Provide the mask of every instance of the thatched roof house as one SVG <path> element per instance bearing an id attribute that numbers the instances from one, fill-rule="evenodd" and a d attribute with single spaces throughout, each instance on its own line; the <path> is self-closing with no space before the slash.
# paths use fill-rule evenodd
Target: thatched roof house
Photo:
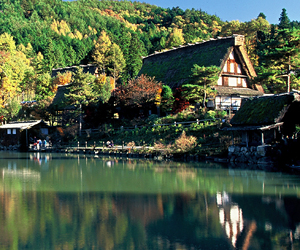
<path id="1" fill-rule="evenodd" d="M 248 81 L 257 75 L 244 47 L 244 36 L 238 35 L 233 36 L 208 40 L 201 43 L 190 44 L 162 52 L 158 52 L 148 56 L 143 59 L 143 65 L 139 74 L 146 74 L 149 76 L 155 76 L 156 80 L 160 81 L 174 89 L 190 81 L 191 70 L 195 64 L 202 66 L 218 66 L 220 69 L 218 84 L 214 87 L 218 92 L 218 96 L 214 99 L 214 107 L 224 109 L 231 107 L 238 109 L 240 106 L 242 97 L 257 96 L 263 95 L 262 90 L 259 86 L 251 87 Z"/>
<path id="2" fill-rule="evenodd" d="M 244 131 L 247 135 L 245 138 L 249 144 L 253 139 L 253 135 L 256 133 L 260 134 L 260 143 L 264 144 L 265 142 L 278 139 L 287 136 L 292 136 L 295 132 L 295 126 L 300 123 L 300 93 L 290 92 L 292 93 L 286 93 L 274 95 L 258 97 L 246 100 L 230 122 L 232 126 L 226 129 L 229 130 Z M 271 130 L 271 134 L 267 132 Z M 264 138 L 268 133 L 268 137 Z"/>

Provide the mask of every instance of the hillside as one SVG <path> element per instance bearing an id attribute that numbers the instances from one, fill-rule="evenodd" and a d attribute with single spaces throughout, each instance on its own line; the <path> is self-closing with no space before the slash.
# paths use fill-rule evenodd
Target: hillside
<path id="1" fill-rule="evenodd" d="M 30 42 L 35 53 L 41 52 L 44 56 L 50 69 L 84 63 L 91 61 L 90 55 L 94 44 L 103 29 L 107 32 L 112 42 L 117 43 L 125 56 L 125 60 L 131 37 L 136 34 L 139 43 L 143 45 L 143 55 L 172 46 L 178 45 L 182 43 L 194 42 L 214 36 L 220 31 L 222 23 L 218 17 L 209 15 L 202 11 L 190 10 L 184 11 L 178 8 L 166 9 L 144 3 L 125 1 L 102 1 L 94 0 L 86 1 L 82 0 L 69 2 L 64 2 L 60 0 L 26 0 L 16 1 L 0 1 L 0 34 L 6 32 L 12 35 L 17 45 L 22 44 L 26 46 Z"/>
<path id="2" fill-rule="evenodd" d="M 179 8 L 163 8 L 145 3 L 127 1 L 103 0 L 83 0 L 73 1 L 51 0 L 2 0 L 0 6 L 0 115 L 8 120 L 15 118 L 19 111 L 20 101 L 37 100 L 40 106 L 34 113 L 36 114 L 42 111 L 44 116 L 48 119 L 50 115 L 46 110 L 56 93 L 58 85 L 63 85 L 71 81 L 72 74 L 61 76 L 57 79 L 51 78 L 52 69 L 91 63 L 98 66 L 101 77 L 94 80 L 97 91 L 102 94 L 101 99 L 104 104 L 110 99 L 111 91 L 116 83 L 125 85 L 137 76 L 142 66 L 142 57 L 153 53 L 192 43 L 198 43 L 211 38 L 230 36 L 236 34 L 244 35 L 246 49 L 254 66 L 260 66 L 258 74 L 265 88 L 272 92 L 283 91 L 285 83 L 284 79 L 276 78 L 276 89 L 274 85 L 274 72 L 269 73 L 268 69 L 275 69 L 278 76 L 287 64 L 277 58 L 286 58 L 290 54 L 290 50 L 283 54 L 284 50 L 278 50 L 278 47 L 293 43 L 290 49 L 298 59 L 298 50 L 300 38 L 298 22 L 290 22 L 284 10 L 281 14 L 279 25 L 270 25 L 262 13 L 255 19 L 245 22 L 234 21 L 224 22 L 217 16 L 208 14 L 202 10 L 188 9 L 184 11 Z M 292 87 L 298 89 L 299 77 L 292 79 Z M 265 56 L 274 55 L 274 51 L 280 52 L 275 60 Z M 22 113 L 21 118 L 29 117 L 29 114 Z M 299 69 L 296 61 L 292 66 Z M 43 117 L 35 115 L 35 118 Z M 271 62 L 275 65 L 266 64 Z"/>

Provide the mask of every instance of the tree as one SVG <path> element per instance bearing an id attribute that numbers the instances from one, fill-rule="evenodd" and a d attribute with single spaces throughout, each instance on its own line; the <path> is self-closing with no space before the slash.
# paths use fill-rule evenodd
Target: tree
<path id="1" fill-rule="evenodd" d="M 76 73 L 73 78 L 72 82 L 68 88 L 69 92 L 65 93 L 66 103 L 70 105 L 74 105 L 78 108 L 79 106 L 79 136 L 81 136 L 82 122 L 82 105 L 83 105 L 87 106 L 89 103 L 93 103 L 96 99 L 95 93 L 93 91 L 92 84 L 90 84 L 94 81 L 95 77 L 92 75 L 83 73 L 83 69 L 82 68 L 78 68 Z"/>
<path id="2" fill-rule="evenodd" d="M 168 48 L 175 47 L 179 46 L 184 44 L 185 42 L 182 31 L 182 29 L 174 28 L 172 33 L 170 34 L 168 39 L 167 42 L 167 46 Z"/>
<path id="3" fill-rule="evenodd" d="M 137 78 L 129 81 L 128 84 L 124 85 L 121 86 L 116 89 L 116 99 L 118 104 L 122 103 L 126 106 L 133 106 L 140 107 L 146 104 L 146 105 L 150 103 L 154 103 L 158 91 L 161 87 L 161 82 L 157 82 L 154 77 L 149 77 L 145 75 L 142 75 Z"/>
<path id="4" fill-rule="evenodd" d="M 165 112 L 170 112 L 172 110 L 173 104 L 175 100 L 173 96 L 173 93 L 171 88 L 167 85 L 163 85 L 162 88 L 161 98 L 161 102 L 160 106 L 162 111 Z"/>
<path id="5" fill-rule="evenodd" d="M 266 20 L 266 15 L 262 12 L 260 12 L 257 18 L 261 18 L 260 17 Z"/>
<path id="6" fill-rule="evenodd" d="M 97 100 L 102 103 L 107 103 L 109 100 L 111 96 L 111 94 L 114 88 L 114 79 L 110 77 L 108 77 L 104 75 L 101 75 L 97 78 L 96 78 L 92 86 L 93 91 L 97 97 Z"/>
<path id="7" fill-rule="evenodd" d="M 109 62 L 108 69 L 115 81 L 119 79 L 121 73 L 123 72 L 126 65 L 125 58 L 124 60 L 123 54 L 120 48 L 117 44 L 112 44 L 109 51 L 109 57 L 110 61 Z"/>
<path id="8" fill-rule="evenodd" d="M 287 29 L 291 28 L 291 23 L 289 17 L 287 15 L 285 7 L 284 9 L 283 7 L 279 20 L 278 28 L 281 29 Z"/>
<path id="9" fill-rule="evenodd" d="M 141 69 L 142 63 L 142 57 L 145 53 L 145 49 L 144 45 L 138 38 L 137 34 L 135 33 L 133 33 L 131 37 L 131 39 L 129 49 L 130 52 L 128 56 L 127 66 L 126 67 L 127 75 L 131 78 L 133 78 L 137 76 L 140 69 Z"/>
<path id="10" fill-rule="evenodd" d="M 102 72 L 104 73 L 106 72 L 106 68 L 109 63 L 111 59 L 110 57 L 111 43 L 110 39 L 106 32 L 103 30 L 96 43 L 95 44 L 95 48 L 92 56 L 97 65 Z"/>
<path id="11" fill-rule="evenodd" d="M 53 92 L 56 92 L 58 85 L 65 85 L 71 83 L 72 79 L 72 72 L 70 71 L 66 71 L 65 73 L 61 73 L 59 72 L 56 77 L 53 78 Z"/>
<path id="12" fill-rule="evenodd" d="M 211 97 L 214 96 L 214 91 L 210 88 L 215 85 L 216 85 L 219 77 L 220 69 L 219 67 L 215 66 L 207 66 L 209 67 L 201 66 L 195 64 L 193 68 L 191 69 L 192 73 L 190 83 L 186 84 L 185 84 L 181 87 L 184 89 L 183 94 L 188 101 L 198 102 L 202 102 L 203 107 L 205 107 L 206 106 L 207 96 Z"/>
<path id="13" fill-rule="evenodd" d="M 82 105 L 82 104 L 86 105 L 95 100 L 96 98 L 93 91 L 91 83 L 94 81 L 94 76 L 90 74 L 83 73 L 83 69 L 82 68 L 78 68 L 76 73 L 74 74 L 72 82 L 68 88 L 69 92 L 68 94 L 65 94 L 66 101 L 68 105 Z"/>
<path id="14" fill-rule="evenodd" d="M 259 66 L 257 69 L 258 76 L 255 80 L 264 83 L 266 90 L 272 92 L 272 93 L 289 92 L 294 84 L 297 86 L 297 81 L 291 82 L 291 73 L 294 71 L 299 69 L 300 65 L 299 55 L 300 51 L 300 30 L 294 28 L 286 29 L 277 29 L 273 27 L 270 33 L 260 32 L 258 34 L 258 41 L 257 48 L 259 59 Z M 293 80 L 297 80 L 294 76 Z"/>

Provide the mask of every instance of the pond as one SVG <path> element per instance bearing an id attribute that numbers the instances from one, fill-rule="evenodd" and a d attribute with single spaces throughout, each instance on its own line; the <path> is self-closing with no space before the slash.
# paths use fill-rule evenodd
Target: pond
<path id="1" fill-rule="evenodd" d="M 215 163 L 204 163 L 157 162 L 149 160 L 104 158 L 92 156 L 39 153 L 26 153 L 0 152 L 0 249 L 103 249 L 107 250 L 140 249 L 252 249 L 300 249 L 300 175 L 253 170 L 235 169 Z"/>

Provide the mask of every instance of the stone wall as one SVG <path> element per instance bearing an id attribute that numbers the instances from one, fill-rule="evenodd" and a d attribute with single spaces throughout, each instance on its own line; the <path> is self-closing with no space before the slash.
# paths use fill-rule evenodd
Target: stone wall
<path id="1" fill-rule="evenodd" d="M 271 145 L 264 145 L 247 147 L 243 146 L 238 146 L 233 145 L 235 146 L 230 146 L 228 149 L 228 157 L 230 162 L 242 163 L 259 164 L 273 164 L 276 160 L 273 155 L 271 151 L 272 151 L 272 149 Z"/>

